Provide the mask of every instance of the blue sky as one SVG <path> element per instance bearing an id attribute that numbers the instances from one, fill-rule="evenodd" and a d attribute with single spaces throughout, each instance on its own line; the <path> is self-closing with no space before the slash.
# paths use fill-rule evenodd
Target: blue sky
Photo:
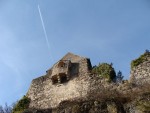
<path id="1" fill-rule="evenodd" d="M 45 74 L 45 71 L 49 68 L 64 55 L 68 52 L 71 52 L 83 56 L 89 57 L 93 65 L 103 62 L 113 63 L 116 70 L 117 71 L 121 70 L 126 79 L 130 78 L 129 77 L 130 71 L 130 61 L 136 58 L 146 50 L 144 49 L 150 49 L 150 20 L 150 0 L 12 0 L 0 0 L 0 82 L 0 87 L 1 91 L 0 96 L 0 103 L 2 106 L 6 102 L 10 104 L 18 99 L 24 95 L 27 91 L 33 78 L 35 78 Z M 42 26 L 37 6 L 39 3 L 41 10 L 47 33 L 50 48 L 48 48 Z"/>

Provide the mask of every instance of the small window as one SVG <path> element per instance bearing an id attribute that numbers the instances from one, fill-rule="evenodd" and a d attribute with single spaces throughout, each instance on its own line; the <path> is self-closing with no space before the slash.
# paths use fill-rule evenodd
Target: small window
<path id="1" fill-rule="evenodd" d="M 58 83 L 58 79 L 57 76 L 51 78 L 53 84 L 54 84 Z"/>
<path id="2" fill-rule="evenodd" d="M 58 83 L 58 79 L 52 79 L 52 83 L 54 84 Z"/>
<path id="3" fill-rule="evenodd" d="M 63 83 L 67 82 L 67 78 L 65 74 L 64 76 L 61 76 L 61 82 Z"/>
<path id="4" fill-rule="evenodd" d="M 64 65 L 61 65 L 61 67 L 64 67 Z"/>

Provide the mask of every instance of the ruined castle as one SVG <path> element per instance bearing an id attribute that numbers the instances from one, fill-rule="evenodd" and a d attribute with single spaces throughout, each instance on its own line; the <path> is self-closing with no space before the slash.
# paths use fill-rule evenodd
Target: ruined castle
<path id="1" fill-rule="evenodd" d="M 126 83 L 122 84 L 110 83 L 106 82 L 106 80 L 102 78 L 94 77 L 91 72 L 92 66 L 89 58 L 87 58 L 72 54 L 73 53 L 68 53 L 61 59 L 56 63 L 50 69 L 46 71 L 46 75 L 40 77 L 33 80 L 29 89 L 27 93 L 27 97 L 31 98 L 30 108 L 42 109 L 53 108 L 57 107 L 61 102 L 69 100 L 73 100 L 87 98 L 90 94 L 94 94 L 94 95 L 98 93 L 100 94 L 104 94 L 106 92 L 111 92 L 116 91 L 120 93 L 121 94 L 125 94 L 129 95 L 137 89 L 131 88 L 131 86 L 130 85 L 126 85 Z M 148 82 L 150 82 L 150 55 L 147 55 L 146 58 L 147 60 L 143 62 L 136 67 L 134 67 L 131 71 L 130 79 L 130 83 L 136 84 L 140 84 Z"/>
<path id="2" fill-rule="evenodd" d="M 87 96 L 88 86 L 89 85 L 87 80 L 83 78 L 89 74 L 92 67 L 90 61 L 90 59 L 83 57 L 78 56 L 71 53 L 68 53 L 60 60 L 55 64 L 54 64 L 52 68 L 46 71 L 46 75 L 40 77 L 33 80 L 27 95 L 31 100 L 31 102 L 30 107 L 37 108 L 50 108 L 57 107 L 60 102 L 66 100 L 80 98 Z"/>

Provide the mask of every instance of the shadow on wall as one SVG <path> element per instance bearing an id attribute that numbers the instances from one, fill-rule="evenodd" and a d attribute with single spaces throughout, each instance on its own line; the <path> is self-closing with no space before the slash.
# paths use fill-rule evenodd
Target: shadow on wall
<path id="1" fill-rule="evenodd" d="M 72 65 L 70 69 L 70 73 L 71 71 L 70 75 L 73 77 L 78 75 L 79 73 L 79 63 L 72 63 Z"/>

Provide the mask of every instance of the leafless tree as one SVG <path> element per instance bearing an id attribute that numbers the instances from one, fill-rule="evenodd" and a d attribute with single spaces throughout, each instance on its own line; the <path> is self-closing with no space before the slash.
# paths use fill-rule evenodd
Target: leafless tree
<path id="1" fill-rule="evenodd" d="M 0 106 L 0 113 L 12 113 L 12 107 L 7 105 L 7 102 L 4 107 L 2 106 Z"/>
<path id="2" fill-rule="evenodd" d="M 5 113 L 2 106 L 0 106 L 0 113 Z"/>

